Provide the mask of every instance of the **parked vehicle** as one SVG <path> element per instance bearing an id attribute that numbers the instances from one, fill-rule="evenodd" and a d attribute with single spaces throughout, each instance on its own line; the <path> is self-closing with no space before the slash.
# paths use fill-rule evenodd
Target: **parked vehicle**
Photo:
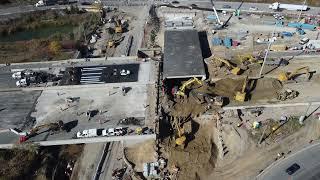
<path id="1" fill-rule="evenodd" d="M 303 45 L 309 42 L 309 38 L 305 37 L 306 38 L 301 39 L 299 43 L 299 44 Z"/>
<path id="2" fill-rule="evenodd" d="M 229 5 L 223 5 L 222 9 L 223 8 L 226 9 L 230 9 L 232 7 Z"/>
<path id="3" fill-rule="evenodd" d="M 304 11 L 308 10 L 308 6 L 304 5 L 287 4 L 282 4 L 278 2 L 274 2 L 276 3 L 273 3 L 270 5 L 269 6 L 270 9 L 277 10 L 284 10 L 282 9 L 288 10 L 297 11 L 301 10 Z"/>
<path id="4" fill-rule="evenodd" d="M 81 132 L 77 132 L 77 138 L 86 138 L 91 137 L 95 137 L 99 136 L 97 134 L 97 129 L 87 129 L 89 130 L 84 130 Z"/>
<path id="5" fill-rule="evenodd" d="M 259 9 L 256 7 L 250 7 L 249 10 L 252 11 L 257 11 Z"/>
<path id="6" fill-rule="evenodd" d="M 297 163 L 294 163 L 294 164 L 290 166 L 290 167 L 286 169 L 286 172 L 289 174 L 287 175 L 291 175 L 294 174 L 298 169 L 299 171 L 300 167 Z"/>
<path id="7" fill-rule="evenodd" d="M 25 70 L 23 71 L 19 71 L 12 74 L 12 78 L 15 79 L 20 79 L 32 76 L 36 73 L 31 70 Z"/>
<path id="8" fill-rule="evenodd" d="M 25 79 L 21 79 L 17 81 L 16 82 L 16 86 L 19 87 L 24 87 L 28 86 L 29 82 L 28 83 L 28 79 L 24 78 Z"/>
<path id="9" fill-rule="evenodd" d="M 118 128 L 114 128 L 104 129 L 102 132 L 102 136 L 119 136 L 124 135 L 124 131 L 125 132 L 123 128 L 121 127 L 116 127 Z"/>

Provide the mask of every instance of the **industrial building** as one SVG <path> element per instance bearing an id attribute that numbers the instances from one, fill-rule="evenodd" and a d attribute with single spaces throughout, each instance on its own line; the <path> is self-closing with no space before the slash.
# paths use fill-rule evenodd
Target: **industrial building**
<path id="1" fill-rule="evenodd" d="M 163 75 L 164 79 L 182 79 L 196 77 L 204 80 L 206 77 L 205 69 L 203 61 L 198 33 L 196 30 L 192 30 L 188 29 L 189 30 L 169 30 L 165 31 L 164 38 L 164 50 L 163 71 Z"/>

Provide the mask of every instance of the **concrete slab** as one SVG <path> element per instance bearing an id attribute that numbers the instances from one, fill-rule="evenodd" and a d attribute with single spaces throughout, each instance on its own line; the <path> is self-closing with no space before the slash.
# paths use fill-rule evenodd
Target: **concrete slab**
<path id="1" fill-rule="evenodd" d="M 11 92 L 0 92 L 0 116 L 1 114 L 0 123 L 0 128 L 22 128 L 25 126 L 32 125 L 33 121 L 33 119 L 29 117 L 30 114 L 33 110 L 35 104 L 37 100 L 41 93 L 41 91 L 24 92 L 22 91 L 15 91 Z"/>
<path id="2" fill-rule="evenodd" d="M 85 113 L 89 110 L 102 110 L 103 114 L 105 120 L 109 118 L 118 119 L 129 117 L 144 117 L 144 110 L 145 112 L 144 104 L 146 100 L 146 85 L 137 85 L 135 86 L 131 86 L 132 90 L 131 88 L 125 96 L 122 95 L 121 87 L 95 88 L 91 88 L 89 92 L 87 89 L 58 90 L 45 90 L 40 97 L 36 106 L 36 111 L 31 115 L 37 119 L 37 123 L 54 122 L 58 120 L 64 120 L 67 122 L 71 120 L 77 119 L 80 117 L 85 119 Z M 65 99 L 68 97 L 80 97 L 79 102 L 73 105 L 67 106 Z"/>

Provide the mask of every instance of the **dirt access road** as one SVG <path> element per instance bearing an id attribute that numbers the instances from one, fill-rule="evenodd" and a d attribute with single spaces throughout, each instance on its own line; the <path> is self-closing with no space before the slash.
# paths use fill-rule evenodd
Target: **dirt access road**
<path id="1" fill-rule="evenodd" d="M 240 156 L 231 161 L 225 163 L 221 160 L 218 159 L 216 167 L 211 175 L 205 178 L 209 180 L 215 179 L 232 180 L 250 180 L 254 179 L 256 175 L 258 175 L 259 171 L 264 169 L 276 160 L 277 154 L 283 152 L 286 154 L 290 151 L 295 151 L 299 149 L 303 146 L 309 144 L 309 141 L 312 140 L 318 139 L 320 135 L 320 123 L 317 119 L 311 118 L 305 121 L 305 126 L 295 133 L 279 142 L 275 143 L 271 145 L 264 144 L 260 146 L 254 145 L 250 147 Z"/>

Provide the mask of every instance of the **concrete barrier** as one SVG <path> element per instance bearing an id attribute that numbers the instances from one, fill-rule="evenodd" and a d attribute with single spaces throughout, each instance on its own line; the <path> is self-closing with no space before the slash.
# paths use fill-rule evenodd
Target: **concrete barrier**
<path id="1" fill-rule="evenodd" d="M 58 140 L 42 141 L 36 142 L 32 142 L 33 144 L 41 146 L 52 146 L 59 145 L 78 144 L 97 143 L 120 141 L 131 141 L 129 142 L 136 141 L 142 141 L 152 139 L 156 139 L 156 134 L 150 134 L 148 135 L 136 135 L 124 136 L 104 137 L 85 138 L 79 139 L 74 139 Z M 17 144 L 0 144 L 0 149 L 12 149 L 12 148 L 17 146 Z"/>

